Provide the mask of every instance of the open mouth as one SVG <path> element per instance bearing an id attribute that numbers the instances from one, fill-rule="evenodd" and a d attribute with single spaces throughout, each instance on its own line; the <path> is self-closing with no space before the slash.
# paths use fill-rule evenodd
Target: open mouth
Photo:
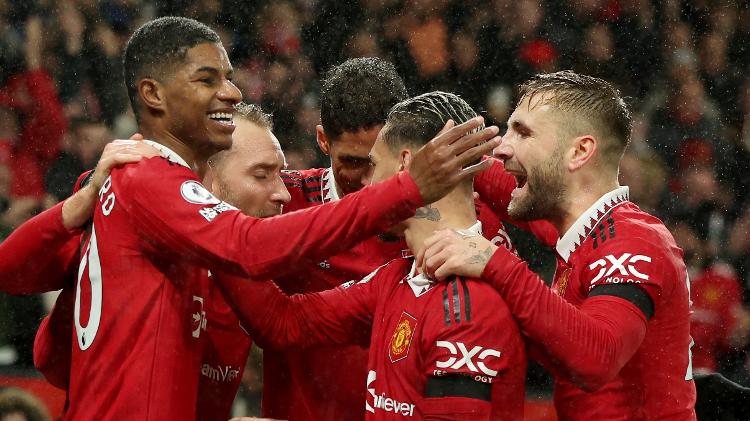
<path id="1" fill-rule="evenodd" d="M 213 120 L 228 126 L 234 126 L 233 114 L 231 113 L 216 112 L 214 113 L 208 114 L 209 119 Z"/>
<path id="2" fill-rule="evenodd" d="M 516 178 L 517 188 L 519 189 L 523 188 L 526 184 L 527 180 L 527 178 L 524 174 L 524 176 L 520 175 L 514 175 L 515 180 Z"/>

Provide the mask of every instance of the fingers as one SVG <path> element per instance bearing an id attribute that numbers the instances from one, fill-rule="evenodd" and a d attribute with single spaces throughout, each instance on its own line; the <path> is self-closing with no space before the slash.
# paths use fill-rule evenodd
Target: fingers
<path id="1" fill-rule="evenodd" d="M 488 169 L 492 166 L 492 162 L 487 160 L 474 164 L 461 170 L 459 176 L 462 179 L 472 177 L 476 174 L 480 172 L 484 171 Z M 475 192 L 475 199 L 478 198 L 478 193 Z"/>
<path id="2" fill-rule="evenodd" d="M 471 119 L 461 124 L 448 128 L 449 124 L 454 124 L 451 119 L 441 131 L 431 142 L 437 146 L 453 144 L 456 140 L 460 139 L 467 133 L 478 128 L 483 124 L 484 120 L 481 116 Z"/>
<path id="3" fill-rule="evenodd" d="M 451 150 L 453 155 L 457 156 L 477 148 L 483 151 L 482 155 L 491 155 L 493 149 L 499 145 L 499 141 L 495 143 L 490 142 L 495 139 L 499 132 L 499 128 L 496 126 L 491 126 L 474 133 L 470 133 L 460 138 L 450 145 Z M 491 147 L 486 145 L 486 143 L 490 143 Z"/>
<path id="4" fill-rule="evenodd" d="M 144 140 L 144 136 L 142 134 L 138 133 L 134 133 L 130 138 L 131 140 L 135 140 L 140 141 Z"/>

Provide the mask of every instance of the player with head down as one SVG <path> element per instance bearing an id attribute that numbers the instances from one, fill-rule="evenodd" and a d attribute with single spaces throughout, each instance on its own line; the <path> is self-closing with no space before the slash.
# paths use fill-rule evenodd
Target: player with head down
<path id="1" fill-rule="evenodd" d="M 217 274 L 215 280 L 242 321 L 262 346 L 278 349 L 344 344 L 369 345 L 368 373 L 360 387 L 367 391 L 364 406 L 366 419 L 386 419 L 405 416 L 417 419 L 522 419 L 526 360 L 525 348 L 517 327 L 504 303 L 488 285 L 469 278 L 456 278 L 447 283 L 437 284 L 422 276 L 415 266 L 413 256 L 392 260 L 361 280 L 325 292 L 286 296 L 271 282 L 260 282 L 257 286 L 227 274 Z M 372 182 L 378 182 L 411 166 L 416 152 L 449 120 L 466 121 L 477 115 L 459 96 L 441 92 L 433 92 L 406 100 L 394 106 L 370 153 L 373 167 Z M 451 228 L 479 234 L 482 229 L 474 210 L 472 182 L 466 179 L 440 201 L 419 209 L 415 216 L 393 228 L 391 232 L 404 236 L 410 250 L 418 253 L 424 240 L 436 229 Z"/>

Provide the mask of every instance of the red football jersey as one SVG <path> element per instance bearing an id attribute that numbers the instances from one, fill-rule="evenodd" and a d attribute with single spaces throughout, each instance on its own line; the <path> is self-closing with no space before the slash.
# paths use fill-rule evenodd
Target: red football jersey
<path id="1" fill-rule="evenodd" d="M 536 342 L 535 350 L 547 356 L 555 379 L 555 405 L 560 420 L 694 420 L 695 391 L 690 356 L 689 283 L 681 251 L 664 225 L 658 219 L 643 212 L 628 200 L 628 187 L 621 187 L 605 195 L 579 218 L 557 243 L 558 265 L 551 291 L 519 260 L 499 250 L 490 261 L 482 276 L 498 287 L 525 332 Z M 608 308 L 612 321 L 640 318 L 639 324 L 645 325 L 642 341 L 625 346 L 609 341 L 607 337 L 632 338 L 609 330 L 612 326 L 602 314 Z M 653 317 L 629 300 L 615 293 L 611 285 L 633 285 L 637 294 L 647 294 L 653 304 Z M 611 366 L 622 367 L 618 372 L 602 366 L 587 354 L 599 357 L 608 353 L 614 348 Z M 596 317 L 587 317 L 581 308 L 591 309 L 595 306 L 599 312 Z M 589 393 L 577 387 L 576 383 L 594 385 Z M 553 296 L 556 292 L 575 308 Z M 630 355 L 623 349 L 633 349 Z"/>
<path id="2" fill-rule="evenodd" d="M 368 348 L 360 346 L 344 346 L 319 347 L 303 350 L 264 352 L 263 416 L 280 419 L 311 419 L 362 420 L 364 416 L 361 403 L 366 394 L 360 386 L 367 373 Z M 310 261 L 299 266 L 295 273 L 286 276 L 274 278 L 274 282 L 287 294 L 317 292 L 334 288 L 347 281 L 360 279 L 388 261 L 411 254 L 401 239 L 380 235 L 364 241 L 344 252 L 319 262 Z M 291 197 L 291 202 L 283 207 L 285 213 L 339 200 L 331 168 L 284 172 L 283 178 Z M 482 222 L 483 230 L 492 241 L 512 249 L 512 245 L 499 218 L 481 202 L 476 201 L 477 219 Z M 320 224 L 329 224 L 333 221 L 315 221 Z"/>
<path id="3" fill-rule="evenodd" d="M 230 418 L 231 408 L 241 383 L 242 377 L 252 344 L 252 340 L 245 330 L 240 326 L 239 320 L 227 303 L 219 290 L 211 283 L 208 288 L 208 297 L 206 311 L 207 326 L 205 332 L 206 338 L 200 368 L 200 375 L 197 400 L 197 421 L 225 421 Z"/>
<path id="4" fill-rule="evenodd" d="M 254 286 L 231 276 L 218 276 L 217 280 L 231 304 L 268 353 L 272 348 L 303 347 L 324 344 L 370 344 L 367 373 L 358 386 L 365 389 L 364 407 L 365 419 L 371 420 L 401 418 L 422 419 L 427 416 L 470 420 L 493 419 L 522 419 L 526 362 L 525 346 L 512 316 L 496 292 L 487 284 L 474 280 L 456 279 L 440 284 L 428 283 L 413 274 L 413 258 L 395 259 L 357 283 L 322 292 L 287 297 L 270 281 Z"/>
<path id="5" fill-rule="evenodd" d="M 418 191 L 408 174 L 403 173 L 334 205 L 305 212 L 265 219 L 247 217 L 209 193 L 181 158 L 162 145 L 154 144 L 166 157 L 151 158 L 114 170 L 99 192 L 100 202 L 96 208 L 90 238 L 86 241 L 79 271 L 74 317 L 75 326 L 69 390 L 70 404 L 65 419 L 195 419 L 195 405 L 206 324 L 207 293 L 204 268 L 218 268 L 238 275 L 265 278 L 290 270 L 301 256 L 321 258 L 324 252 L 337 252 L 413 214 L 422 203 Z M 335 220 L 338 224 L 310 227 L 309 221 L 317 217 Z M 381 199 L 365 207 L 375 197 Z"/>
<path id="6" fill-rule="evenodd" d="M 724 263 L 716 263 L 697 276 L 691 279 L 691 296 L 693 304 L 691 318 L 691 335 L 695 341 L 695 345 L 692 350 L 693 354 L 693 366 L 695 371 L 714 372 L 718 370 L 717 357 L 729 349 L 729 337 L 736 324 L 742 309 L 742 286 L 733 269 Z"/>

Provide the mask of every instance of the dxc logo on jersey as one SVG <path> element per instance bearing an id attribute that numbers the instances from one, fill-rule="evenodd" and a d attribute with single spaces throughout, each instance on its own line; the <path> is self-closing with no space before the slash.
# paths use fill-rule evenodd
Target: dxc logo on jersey
<path id="1" fill-rule="evenodd" d="M 592 289 L 598 281 L 605 277 L 604 282 L 609 283 L 640 283 L 645 280 L 649 280 L 649 275 L 643 273 L 636 269 L 635 264 L 639 262 L 644 262 L 649 263 L 652 261 L 651 257 L 643 255 L 634 255 L 630 253 L 624 253 L 617 258 L 613 255 L 609 255 L 592 263 L 589 267 L 590 271 L 599 267 L 601 268 L 597 274 L 590 283 Z M 616 270 L 618 274 L 614 274 Z"/>
<path id="2" fill-rule="evenodd" d="M 435 365 L 439 368 L 449 368 L 454 370 L 461 369 L 465 364 L 470 371 L 478 373 L 480 372 L 492 377 L 496 376 L 498 372 L 487 367 L 484 362 L 487 358 L 492 357 L 499 358 L 501 354 L 499 351 L 492 349 L 484 349 L 479 346 L 475 346 L 469 351 L 465 344 L 461 342 L 454 343 L 446 341 L 437 341 L 436 346 L 447 349 L 451 355 L 446 361 L 437 361 Z M 460 359 L 457 357 L 459 352 L 461 353 Z M 475 356 L 478 361 L 475 363 Z"/>

